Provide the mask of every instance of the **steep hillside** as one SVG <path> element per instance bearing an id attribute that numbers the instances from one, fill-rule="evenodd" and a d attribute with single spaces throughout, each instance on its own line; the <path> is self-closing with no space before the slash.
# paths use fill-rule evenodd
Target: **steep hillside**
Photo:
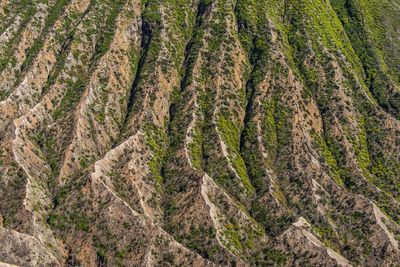
<path id="1" fill-rule="evenodd" d="M 400 0 L 0 0 L 0 263 L 27 266 L 396 266 L 400 261 L 400 62 Z"/>

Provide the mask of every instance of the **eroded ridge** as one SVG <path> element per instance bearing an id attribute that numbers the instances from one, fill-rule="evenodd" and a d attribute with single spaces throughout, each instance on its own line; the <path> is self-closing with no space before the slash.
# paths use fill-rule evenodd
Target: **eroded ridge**
<path id="1" fill-rule="evenodd" d="M 399 1 L 325 0 L 249 0 L 81 0 L 18 1 L 0 0 L 0 264 L 23 266 L 268 266 L 395 266 L 400 260 L 400 183 L 400 74 Z"/>

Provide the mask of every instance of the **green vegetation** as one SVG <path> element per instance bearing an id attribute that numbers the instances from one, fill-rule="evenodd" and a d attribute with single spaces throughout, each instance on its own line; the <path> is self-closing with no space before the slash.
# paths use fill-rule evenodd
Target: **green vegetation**
<path id="1" fill-rule="evenodd" d="M 65 118 L 66 114 L 71 113 L 78 103 L 82 94 L 83 94 L 86 84 L 86 78 L 82 77 L 79 77 L 76 82 L 71 81 L 73 80 L 68 80 L 66 81 L 67 87 L 68 88 L 60 104 L 59 108 L 54 111 L 53 114 L 53 118 L 56 120 L 60 118 Z"/>
<path id="2" fill-rule="evenodd" d="M 306 47 L 305 39 L 307 35 L 311 39 L 314 50 L 320 58 L 322 56 L 321 45 L 336 53 L 342 53 L 355 70 L 362 71 L 362 67 L 352 47 L 352 45 L 345 32 L 341 23 L 329 2 L 322 0 L 312 1 L 312 2 L 305 0 L 296 1 L 292 0 L 288 4 L 290 8 L 288 20 L 290 21 L 292 30 L 289 33 L 289 39 L 293 41 L 300 42 L 300 45 L 296 45 L 293 47 Z M 299 32 L 299 29 L 303 29 L 307 32 Z M 302 14 L 306 14 L 305 18 Z"/>
<path id="3" fill-rule="evenodd" d="M 278 157 L 277 153 L 278 145 L 278 131 L 281 129 L 278 127 L 283 126 L 279 122 L 276 117 L 278 112 L 276 109 L 276 104 L 271 100 L 266 100 L 263 104 L 264 117 L 262 121 L 263 139 L 263 144 L 267 152 L 268 152 L 270 161 L 269 164 L 273 164 Z"/>
<path id="4" fill-rule="evenodd" d="M 143 20 L 147 21 L 151 23 L 161 24 L 162 20 L 160 12 L 160 4 L 159 0 L 145 0 L 143 4 L 143 11 L 142 16 Z"/>
<path id="5" fill-rule="evenodd" d="M 116 265 L 120 267 L 123 267 L 124 265 L 123 261 L 125 257 L 125 253 L 127 252 L 123 251 L 118 251 L 115 256 L 116 258 Z"/>
<path id="6" fill-rule="evenodd" d="M 252 255 L 250 260 L 252 262 L 254 261 L 253 256 L 260 255 L 256 252 L 261 242 L 259 238 L 265 235 L 265 233 L 261 226 L 260 227 L 256 221 L 244 222 L 239 222 L 232 218 L 231 221 L 225 224 L 224 227 L 223 235 L 225 239 L 225 245 L 233 249 L 233 253 L 234 253 L 240 257 L 243 257 L 247 255 Z"/>
<path id="7" fill-rule="evenodd" d="M 4 152 L 2 148 L 0 148 L 0 169 L 4 164 L 4 159 L 5 157 Z"/>
<path id="8" fill-rule="evenodd" d="M 397 20 L 390 24 L 376 9 L 385 9 L 393 3 L 380 4 L 377 0 L 245 0 L 219 1 L 155 0 L 133 1 L 91 0 L 89 7 L 83 14 L 64 12 L 70 1 L 53 0 L 43 31 L 27 51 L 28 56 L 14 76 L 21 82 L 46 44 L 57 59 L 44 66 L 52 67 L 46 81 L 31 84 L 40 92 L 18 92 L 10 101 L 24 101 L 30 107 L 2 104 L 8 118 L 0 131 L 5 132 L 0 153 L 0 193 L 6 194 L 4 207 L 0 208 L 5 227 L 11 228 L 31 222 L 42 223 L 67 249 L 73 261 L 84 254 L 72 244 L 84 240 L 99 265 L 129 265 L 131 255 L 142 255 L 143 247 L 157 251 L 147 251 L 153 261 L 168 265 L 200 263 L 198 255 L 185 252 L 176 242 L 218 265 L 233 265 L 241 260 L 247 265 L 268 266 L 317 264 L 321 254 L 312 247 L 296 241 L 287 245 L 287 230 L 294 230 L 293 222 L 301 216 L 308 221 L 316 238 L 348 259 L 355 265 L 365 261 L 390 263 L 394 254 L 389 242 L 371 242 L 380 232 L 371 203 L 376 204 L 389 218 L 383 220 L 389 231 L 400 239 L 400 206 L 400 166 L 397 153 L 399 143 L 395 107 L 396 70 L 389 56 L 397 49 L 397 42 L 373 41 L 377 38 L 388 39 L 381 28 L 398 26 Z M 14 63 L 12 52 L 20 41 L 20 32 L 16 32 L 0 51 L 0 72 Z M 21 32 L 36 11 L 37 0 L 30 4 L 22 0 L 11 4 L 21 10 L 7 9 L 12 15 L 25 13 Z M 132 59 L 114 75 L 107 76 L 102 59 L 107 54 L 116 64 L 128 54 Z M 136 17 L 131 21 L 123 19 L 123 39 L 114 36 L 119 15 Z M 139 143 L 121 153 L 119 144 L 137 137 Z M 133 85 L 122 87 L 128 67 Z M 85 97 L 89 97 L 90 107 L 81 109 Z M 66 166 L 66 177 L 60 177 L 60 166 Z M 27 211 L 30 215 L 25 223 L 22 217 Z M 75 131 L 77 119 L 82 127 Z M 94 169 L 92 163 L 103 158 Z M 54 31 L 54 25 L 60 25 L 60 31 Z M 1 91 L 1 98 L 10 93 Z M 108 55 L 111 44 L 116 44 Z"/>
<path id="9" fill-rule="evenodd" d="M 53 26 L 56 21 L 57 20 L 67 4 L 68 4 L 69 0 L 57 0 L 54 5 L 50 8 L 48 16 L 46 18 L 45 23 L 43 29 L 41 33 L 35 41 L 27 54 L 27 56 L 23 63 L 21 67 L 21 72 L 22 72 L 28 68 L 37 56 L 40 50 L 43 46 L 45 38 L 48 33 Z"/>
<path id="10" fill-rule="evenodd" d="M 214 228 L 210 227 L 199 226 L 198 228 L 191 227 L 190 232 L 190 237 L 179 236 L 175 239 L 179 242 L 182 242 L 185 246 L 191 249 L 200 255 L 201 255 L 207 259 L 212 257 L 214 254 L 220 250 L 219 246 L 212 241 L 216 238 L 216 233 Z"/>
<path id="11" fill-rule="evenodd" d="M 266 186 L 265 175 L 265 163 L 263 158 L 259 154 L 260 152 L 256 149 L 258 144 L 257 136 L 256 127 L 255 123 L 249 122 L 246 127 L 243 131 L 243 145 L 241 153 L 246 165 L 248 172 L 248 174 L 255 189 L 255 190 L 260 191 L 265 190 Z"/>
<path id="12" fill-rule="evenodd" d="M 351 0 L 347 1 L 341 0 L 331 0 L 333 6 L 345 29 L 358 56 L 362 63 L 365 76 L 365 83 L 379 103 L 384 109 L 392 111 L 399 116 L 400 105 L 398 104 L 399 97 L 393 96 L 391 91 L 388 86 L 392 80 L 399 85 L 400 77 L 397 63 L 400 58 L 398 54 L 393 50 L 400 47 L 400 42 L 391 36 L 397 36 L 393 29 L 399 27 L 396 10 L 399 10 L 395 3 L 383 3 L 386 1 L 366 0 Z"/>
<path id="13" fill-rule="evenodd" d="M 84 215 L 77 215 L 79 214 L 69 216 L 62 214 L 64 215 L 55 214 L 51 214 L 48 219 L 48 222 L 50 226 L 60 229 L 66 229 L 66 227 L 74 226 L 77 230 L 85 232 L 89 232 L 90 224 L 92 220 L 93 219 Z"/>
<path id="14" fill-rule="evenodd" d="M 21 41 L 21 35 L 25 28 L 28 23 L 37 12 L 37 5 L 44 0 L 37 0 L 33 1 L 29 0 L 20 0 L 14 13 L 18 14 L 21 18 L 22 22 L 20 27 L 18 29 L 12 36 L 2 49 L 0 56 L 0 72 L 2 72 L 7 66 L 10 62 L 14 66 L 16 63 L 16 59 L 14 54 L 14 50 L 19 42 Z M 6 25 L 10 27 L 10 24 Z"/>
<path id="15" fill-rule="evenodd" d="M 395 179 L 396 173 L 400 173 L 400 163 L 396 163 L 389 160 L 386 160 L 382 158 L 377 158 L 373 160 L 371 168 L 371 173 L 375 175 L 374 183 L 380 188 L 385 188 L 385 191 L 392 192 L 395 196 L 397 200 L 400 200 L 400 183 Z"/>
<path id="16" fill-rule="evenodd" d="M 368 170 L 371 163 L 371 162 L 368 150 L 367 138 L 364 119 L 361 119 L 359 123 L 359 133 L 357 137 L 355 138 L 348 137 L 348 138 L 352 143 L 355 150 L 357 161 L 359 165 L 363 171 L 366 177 L 369 177 L 369 170 Z"/>
<path id="17" fill-rule="evenodd" d="M 34 140 L 40 149 L 40 156 L 48 163 L 51 170 L 50 176 L 48 182 L 49 187 L 53 187 L 56 181 L 55 180 L 59 172 L 60 157 L 58 151 L 58 146 L 56 143 L 55 136 L 53 136 L 53 133 L 50 133 L 44 130 L 41 130 L 32 136 L 32 140 Z"/>
<path id="18" fill-rule="evenodd" d="M 335 232 L 329 224 L 322 225 L 318 224 L 320 225 L 313 224 L 312 227 L 315 233 L 319 236 L 320 236 L 324 243 L 326 247 L 331 248 L 334 250 L 338 250 L 338 246 L 336 245 L 337 239 Z"/>
<path id="19" fill-rule="evenodd" d="M 163 130 L 152 124 L 147 124 L 144 128 L 146 137 L 147 145 L 151 148 L 153 155 L 152 159 L 148 164 L 152 178 L 154 178 L 157 186 L 158 190 L 161 190 L 164 181 L 161 175 L 161 169 L 163 164 L 163 160 L 165 151 L 166 143 L 167 138 Z"/>
<path id="20" fill-rule="evenodd" d="M 283 266 L 285 265 L 287 261 L 287 256 L 286 258 L 285 254 L 280 251 L 272 249 L 267 251 L 267 259 L 271 262 L 278 265 L 279 266 Z"/>
<path id="21" fill-rule="evenodd" d="M 315 142 L 317 146 L 318 151 L 320 151 L 323 158 L 323 163 L 324 161 L 327 165 L 329 169 L 329 171 L 332 175 L 333 180 L 340 186 L 344 186 L 343 180 L 341 178 L 340 174 L 340 170 L 337 164 L 336 158 L 335 157 L 332 153 L 330 149 L 323 138 L 318 135 L 317 133 L 313 132 L 313 137 Z"/>
<path id="22" fill-rule="evenodd" d="M 199 127 L 195 127 L 193 130 L 192 137 L 193 141 L 188 144 L 188 148 L 191 154 L 191 158 L 193 166 L 197 169 L 201 169 L 202 167 L 202 161 L 203 155 L 202 146 L 203 138 L 202 133 L 202 129 Z"/>
<path id="23" fill-rule="evenodd" d="M 243 251 L 243 247 L 242 246 L 240 237 L 237 230 L 236 230 L 234 225 L 232 224 L 226 224 L 225 226 L 226 230 L 224 233 L 224 235 L 228 238 L 230 245 L 231 243 L 234 247 L 239 253 Z"/>
<path id="24" fill-rule="evenodd" d="M 268 24 L 268 19 L 271 19 L 275 26 L 277 26 L 280 31 L 284 29 L 281 19 L 284 9 L 284 5 L 282 1 L 276 0 L 269 1 L 263 0 L 262 1 L 256 0 L 237 0 L 236 10 L 237 16 L 239 22 L 239 37 L 241 41 L 243 46 L 249 54 L 254 44 L 254 40 L 257 40 L 258 44 L 265 42 L 265 38 L 267 33 L 265 31 Z"/>
<path id="25" fill-rule="evenodd" d="M 114 36 L 116 20 L 118 15 L 121 11 L 125 4 L 127 0 L 118 0 L 116 1 L 110 1 L 108 6 L 106 7 L 109 12 L 109 13 L 104 24 L 106 26 L 100 30 L 102 30 L 101 34 L 99 38 L 99 42 L 96 45 L 96 50 L 95 57 L 94 61 L 99 59 L 108 51 Z"/>
<path id="26" fill-rule="evenodd" d="M 239 128 L 235 124 L 233 121 L 224 117 L 220 117 L 218 123 L 218 128 L 221 133 L 223 139 L 229 150 L 229 159 L 240 178 L 248 194 L 253 194 L 255 190 L 254 189 L 247 174 L 247 170 L 239 151 L 240 143 L 239 145 L 240 132 Z"/>
<path id="27" fill-rule="evenodd" d="M 108 51 L 114 34 L 115 28 L 114 26 L 116 21 L 117 16 L 123 6 L 125 0 L 120 0 L 107 5 L 102 6 L 102 9 L 106 10 L 105 22 L 102 22 L 107 26 L 100 31 L 99 33 L 94 35 L 98 38 L 98 43 L 96 44 L 95 51 L 90 60 L 87 64 L 78 66 L 73 70 L 71 71 L 70 75 L 76 79 L 71 81 L 71 79 L 64 81 L 67 86 L 67 90 L 58 108 L 54 111 L 53 116 L 54 119 L 64 118 L 74 110 L 82 95 L 90 78 L 90 73 L 92 73 L 99 59 Z M 97 18 L 97 23 L 101 23 L 104 16 Z M 91 35 L 93 33 L 90 28 L 87 28 L 87 34 Z"/>

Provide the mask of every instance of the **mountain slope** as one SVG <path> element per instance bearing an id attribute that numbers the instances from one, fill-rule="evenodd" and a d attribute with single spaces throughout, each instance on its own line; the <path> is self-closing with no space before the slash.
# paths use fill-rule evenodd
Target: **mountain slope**
<path id="1" fill-rule="evenodd" d="M 400 1 L 356 0 L 165 0 L 46 0 L 22 1 L 0 0 L 0 192 L 0 262 L 17 265 L 94 266 L 297 266 L 310 265 L 333 266 L 395 266 L 400 260 L 400 112 L 400 35 L 397 15 L 400 10 Z"/>

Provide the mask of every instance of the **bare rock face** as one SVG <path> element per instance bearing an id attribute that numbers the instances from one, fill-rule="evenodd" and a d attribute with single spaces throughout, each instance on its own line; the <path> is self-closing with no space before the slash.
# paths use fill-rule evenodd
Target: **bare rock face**
<path id="1" fill-rule="evenodd" d="M 0 241 L 2 245 L 1 253 L 0 257 L 2 262 L 7 263 L 14 265 L 45 266 L 56 266 L 61 264 L 57 260 L 47 248 L 43 246 L 41 242 L 32 236 L 3 228 L 0 228 Z"/>
<path id="2" fill-rule="evenodd" d="M 400 11 L 400 0 L 324 0 L 56 0 L 0 0 L 0 266 L 397 266 L 400 260 L 400 24 L 397 17 Z"/>

